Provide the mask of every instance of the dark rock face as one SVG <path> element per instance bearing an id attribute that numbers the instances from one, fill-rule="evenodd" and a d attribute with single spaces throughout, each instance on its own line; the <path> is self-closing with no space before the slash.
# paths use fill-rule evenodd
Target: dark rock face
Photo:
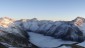
<path id="1" fill-rule="evenodd" d="M 23 47 L 27 48 L 31 47 L 30 48 L 36 47 L 39 48 L 30 42 L 29 41 L 29 37 L 28 33 L 19 28 L 17 29 L 19 30 L 16 30 L 21 32 L 17 33 L 14 31 L 11 33 L 8 32 L 4 30 L 3 29 L 1 33 L 0 31 L 1 34 L 4 33 L 1 37 L 0 35 L 0 42 L 6 43 L 10 45 L 4 45 L 4 46 L 1 45 L 1 47 L 5 47 L 6 46 L 6 47 L 10 47 L 11 44 L 12 47 L 19 47 L 23 48 L 21 47 L 25 48 Z M 14 33 L 13 34 L 13 32 L 14 32 Z M 20 35 L 20 33 L 21 33 L 21 34 Z"/>
<path id="2" fill-rule="evenodd" d="M 77 45 L 79 43 L 74 43 L 76 44 L 63 44 L 55 48 L 60 48 L 58 47 L 62 48 L 60 47 L 64 46 L 72 48 L 85 48 L 85 47 L 84 47 Z"/>
<path id="3" fill-rule="evenodd" d="M 63 23 L 57 27 L 56 28 L 54 31 L 55 32 L 50 32 L 46 31 L 43 33 L 41 34 L 44 34 L 48 36 L 51 36 L 58 39 L 66 40 L 73 41 L 80 42 L 84 41 L 84 39 L 82 31 L 79 30 L 79 28 L 72 24 L 68 23 Z M 50 30 L 51 30 L 51 29 L 50 28 Z M 39 32 L 38 31 L 38 33 L 39 33 Z M 46 32 L 46 33 L 45 34 L 45 32 Z"/>
<path id="4" fill-rule="evenodd" d="M 55 38 L 63 39 L 63 40 L 69 40 L 69 41 L 77 41 L 77 42 L 81 42 L 84 41 L 84 38 L 83 38 L 83 33 L 81 32 L 78 27 L 76 27 L 75 25 L 72 24 L 68 24 L 69 23 L 61 24 L 59 27 L 57 27 L 53 34 L 51 36 L 55 37 Z M 65 25 L 66 24 L 66 25 Z"/>
<path id="5" fill-rule="evenodd" d="M 8 48 L 6 46 L 0 43 L 0 48 Z"/>

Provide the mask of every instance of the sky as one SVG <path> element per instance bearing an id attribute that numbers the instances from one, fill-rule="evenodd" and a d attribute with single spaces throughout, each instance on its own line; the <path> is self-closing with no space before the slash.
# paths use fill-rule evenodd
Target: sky
<path id="1" fill-rule="evenodd" d="M 16 19 L 21 19 L 21 18 L 25 19 L 38 18 L 40 20 L 72 20 L 78 16 L 83 17 L 85 18 L 85 0 L 0 0 L 0 17 L 4 17 L 5 16 Z"/>

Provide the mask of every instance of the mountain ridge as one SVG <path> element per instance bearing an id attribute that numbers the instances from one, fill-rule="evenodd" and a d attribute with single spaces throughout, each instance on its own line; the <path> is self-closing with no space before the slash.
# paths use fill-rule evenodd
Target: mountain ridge
<path id="1" fill-rule="evenodd" d="M 11 40 L 9 41 L 8 42 L 8 44 L 10 44 L 13 46 L 18 46 L 16 47 L 22 46 L 23 47 L 30 46 L 26 44 L 29 44 L 29 41 L 26 41 L 30 39 L 28 38 L 30 38 L 27 32 L 32 32 L 42 34 L 46 36 L 50 36 L 56 39 L 60 39 L 68 41 L 83 42 L 85 40 L 84 36 L 85 38 L 84 34 L 85 36 L 84 29 L 80 28 L 80 26 L 81 28 L 83 24 L 84 26 L 85 19 L 81 17 L 77 17 L 77 18 L 71 21 L 57 21 L 43 20 L 37 20 L 36 18 L 32 19 L 25 19 L 15 20 L 8 17 L 4 17 L 0 18 L 0 35 L 1 41 L 0 42 L 6 42 L 6 44 L 8 39 L 9 40 Z M 16 41 L 15 43 L 18 45 L 11 44 L 14 42 L 14 41 Z M 13 41 L 13 42 L 10 42 L 12 39 Z M 5 38 L 6 40 L 2 39 Z M 34 46 L 36 45 L 31 44 Z M 18 39 L 19 38 L 21 39 Z M 23 43 L 20 43 L 21 42 Z"/>

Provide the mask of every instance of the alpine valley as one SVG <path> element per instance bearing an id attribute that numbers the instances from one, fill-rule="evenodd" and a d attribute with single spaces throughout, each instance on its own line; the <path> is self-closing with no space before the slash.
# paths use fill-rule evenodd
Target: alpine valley
<path id="1" fill-rule="evenodd" d="M 36 18 L 30 19 L 23 19 L 17 20 L 7 17 L 4 17 L 0 18 L 0 48 L 85 48 L 85 19 L 82 17 L 78 17 L 71 21 L 59 21 L 43 20 L 37 20 Z"/>

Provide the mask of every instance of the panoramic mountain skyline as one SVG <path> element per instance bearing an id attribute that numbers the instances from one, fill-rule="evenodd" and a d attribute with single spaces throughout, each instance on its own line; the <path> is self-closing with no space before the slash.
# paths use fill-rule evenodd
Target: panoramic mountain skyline
<path id="1" fill-rule="evenodd" d="M 81 17 L 78 17 L 71 21 L 60 21 L 44 20 L 38 20 L 34 18 L 32 19 L 27 19 L 15 20 L 11 18 L 7 17 L 3 17 L 1 18 L 0 19 L 0 48 L 4 47 L 5 48 L 9 48 L 7 47 L 11 48 L 13 47 L 20 48 L 18 47 L 22 48 L 26 48 L 24 47 L 29 48 L 29 47 L 32 48 L 36 48 L 40 47 L 38 48 L 42 47 L 41 48 L 47 47 L 48 48 L 53 47 L 60 48 L 58 47 L 63 48 L 69 48 L 67 47 L 73 48 L 77 47 L 77 48 L 81 47 L 80 48 L 84 47 L 85 48 L 84 44 L 85 46 L 85 18 Z M 77 42 L 78 44 L 78 45 L 76 44 Z M 64 45 L 65 44 L 67 45 Z M 65 47 L 62 47 L 63 46 Z"/>
<path id="2" fill-rule="evenodd" d="M 85 0 L 0 0 L 0 17 L 6 16 L 11 17 L 16 19 L 27 18 L 37 18 L 41 20 L 45 20 L 43 19 L 48 20 L 70 20 L 74 19 L 78 16 L 84 17 L 85 19 L 85 13 L 84 15 L 85 9 L 84 11 L 85 7 L 84 5 L 85 3 L 84 4 Z"/>

